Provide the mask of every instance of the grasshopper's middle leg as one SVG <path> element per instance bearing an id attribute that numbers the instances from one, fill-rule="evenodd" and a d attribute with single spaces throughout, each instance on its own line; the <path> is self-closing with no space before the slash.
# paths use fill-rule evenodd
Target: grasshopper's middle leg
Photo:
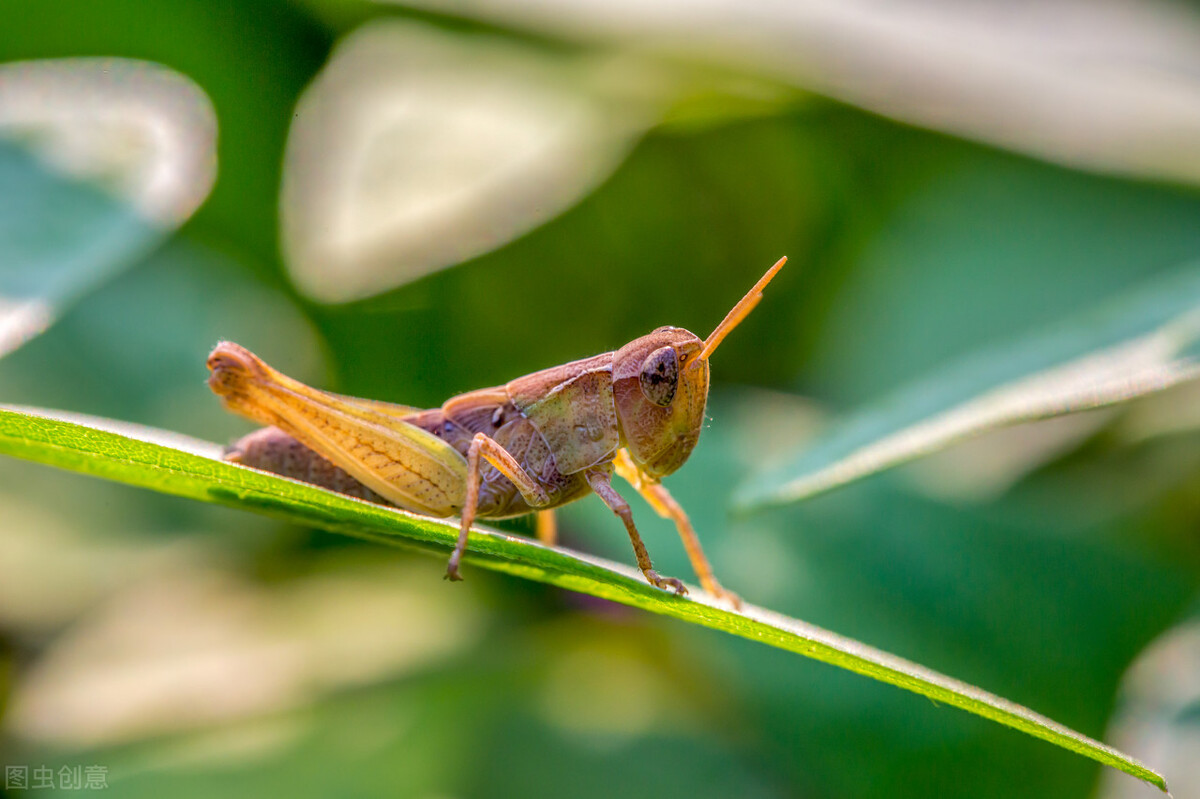
<path id="1" fill-rule="evenodd" d="M 665 578 L 658 575 L 653 568 L 648 552 L 634 523 L 629 505 L 611 485 L 611 478 L 607 470 L 593 467 L 584 474 L 591 488 L 600 498 L 623 522 L 630 537 L 639 567 L 649 582 L 659 588 L 672 589 L 679 595 L 687 594 L 687 590 L 681 581 L 675 578 Z"/>
<path id="2" fill-rule="evenodd" d="M 467 458 L 467 480 L 466 495 L 461 514 L 460 530 L 456 545 L 448 563 L 446 578 L 454 581 L 461 580 L 459 565 L 467 544 L 470 527 L 474 520 L 477 510 L 481 478 L 480 474 L 481 458 L 493 466 L 514 484 L 531 507 L 549 505 L 549 499 L 545 491 L 523 468 L 518 461 L 497 442 L 483 433 L 476 433 L 469 447 Z"/>

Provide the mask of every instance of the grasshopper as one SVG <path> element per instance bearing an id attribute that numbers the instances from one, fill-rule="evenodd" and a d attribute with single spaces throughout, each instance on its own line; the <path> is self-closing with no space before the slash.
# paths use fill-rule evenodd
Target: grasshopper
<path id="1" fill-rule="evenodd" d="M 682 581 L 656 573 L 627 503 L 610 483 L 614 471 L 632 485 L 660 515 L 674 521 L 701 586 L 710 594 L 738 605 L 740 600 L 719 584 L 686 513 L 659 481 L 685 463 L 699 439 L 710 381 L 708 359 L 725 337 L 761 301 L 763 289 L 787 261 L 779 259 L 704 340 L 683 328 L 661 327 L 612 352 L 535 372 L 499 386 L 456 395 L 436 409 L 421 409 L 338 395 L 311 388 L 274 370 L 245 348 L 230 342 L 219 343 L 208 358 L 209 385 L 229 410 L 269 427 L 244 437 L 227 450 L 226 459 L 300 479 L 364 498 L 439 517 L 460 515 L 459 535 L 447 567 L 446 578 L 456 581 L 471 526 L 476 518 L 504 518 L 538 512 L 538 539 L 555 544 L 552 509 L 593 492 L 624 522 L 640 569 L 653 586 L 686 594 Z"/>

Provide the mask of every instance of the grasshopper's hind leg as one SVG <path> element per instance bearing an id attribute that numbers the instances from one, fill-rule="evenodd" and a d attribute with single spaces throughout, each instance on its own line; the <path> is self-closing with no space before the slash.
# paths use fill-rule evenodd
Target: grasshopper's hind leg
<path id="1" fill-rule="evenodd" d="M 468 465 L 462 455 L 448 443 L 399 417 L 396 407 L 361 401 L 317 390 L 277 372 L 248 350 L 230 342 L 221 342 L 207 359 L 211 373 L 208 384 L 229 409 L 262 424 L 277 427 L 388 501 L 406 509 L 443 517 L 453 515 L 462 506 Z"/>
<path id="2" fill-rule="evenodd" d="M 659 588 L 673 590 L 679 595 L 687 594 L 687 590 L 681 581 L 675 578 L 666 578 L 659 576 L 653 568 L 648 552 L 634 523 L 629 505 L 611 485 L 611 478 L 607 470 L 598 468 L 588 469 L 585 474 L 587 481 L 594 492 L 623 522 L 630 537 L 639 567 L 649 582 Z"/>
<path id="3" fill-rule="evenodd" d="M 497 442 L 483 433 L 476 433 L 469 447 L 467 458 L 467 478 L 466 495 L 461 514 L 460 530 L 456 545 L 447 565 L 446 578 L 455 581 L 462 579 L 459 573 L 459 564 L 467 544 L 470 527 L 476 515 L 479 496 L 481 459 L 492 465 L 514 484 L 531 507 L 549 505 L 549 498 L 544 490 L 523 468 L 518 461 Z"/>

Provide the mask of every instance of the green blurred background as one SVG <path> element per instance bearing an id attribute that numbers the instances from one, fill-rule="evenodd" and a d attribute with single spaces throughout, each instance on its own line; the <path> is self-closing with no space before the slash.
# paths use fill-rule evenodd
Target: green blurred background
<path id="1" fill-rule="evenodd" d="M 869 4 L 661 4 L 653 14 L 617 4 L 372 4 L 349 0 L 2 2 L 0 101 L 0 308 L 37 301 L 41 321 L 1 340 L 0 401 L 96 414 L 225 443 L 251 427 L 224 413 L 204 385 L 204 357 L 217 339 L 235 339 L 297 378 L 345 393 L 419 405 L 615 347 L 664 323 L 706 334 L 774 259 L 791 257 L 760 307 L 715 356 L 709 423 L 690 462 L 666 483 L 693 518 L 724 583 L 749 600 L 863 640 L 1021 703 L 1162 768 L 1179 798 L 1200 789 L 1200 650 L 1195 598 L 1200 578 L 1200 396 L 1194 388 L 977 440 L 953 462 L 917 464 L 778 511 L 733 516 L 728 495 L 763 466 L 795 454 L 819 427 L 978 350 L 1006 344 L 1103 302 L 1113 302 L 1200 257 L 1199 15 L 1190 6 L 1048 3 L 1046 14 L 984 2 L 969 15 L 929 1 L 891 18 Z M 471 568 L 463 585 L 444 583 L 439 561 L 4 459 L 0 463 L 0 764 L 104 767 L 109 793 L 125 796 L 271 796 L 1113 797 L 1153 790 L 1048 744 L 886 686 L 749 642 Z M 187 79 L 133 95 L 151 106 L 144 128 L 92 120 L 64 86 L 118 93 L 155 64 Z M 624 532 L 598 501 L 585 500 L 560 515 L 564 544 L 630 562 Z M 634 497 L 635 513 L 661 572 L 691 577 L 674 531 Z M 20 62 L 81 57 L 48 80 Z M 147 158 L 177 180 L 161 193 L 147 189 Z M 1132 420 L 1172 419 L 1154 435 L 1127 435 Z M 1005 461 L 1000 479 L 955 465 Z"/>

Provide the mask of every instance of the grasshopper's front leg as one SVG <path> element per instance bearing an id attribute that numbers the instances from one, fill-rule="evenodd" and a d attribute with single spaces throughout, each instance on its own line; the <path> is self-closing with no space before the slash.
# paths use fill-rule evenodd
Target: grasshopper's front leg
<path id="1" fill-rule="evenodd" d="M 620 449 L 613 463 L 617 473 L 634 487 L 660 516 L 674 522 L 696 574 L 706 592 L 718 598 L 728 601 L 736 608 L 740 608 L 742 603 L 740 597 L 722 586 L 716 579 L 710 563 L 703 551 L 698 537 L 686 513 L 664 486 L 648 478 L 632 459 L 626 449 Z"/>
<path id="2" fill-rule="evenodd" d="M 611 476 L 606 468 L 593 468 L 586 471 L 585 476 L 594 493 L 622 520 L 630 537 L 639 567 L 649 582 L 657 587 L 665 589 L 673 589 L 677 595 L 687 594 L 687 590 L 681 581 L 675 578 L 665 578 L 658 575 L 653 568 L 648 552 L 634 523 L 631 510 L 628 504 L 611 485 Z"/>

